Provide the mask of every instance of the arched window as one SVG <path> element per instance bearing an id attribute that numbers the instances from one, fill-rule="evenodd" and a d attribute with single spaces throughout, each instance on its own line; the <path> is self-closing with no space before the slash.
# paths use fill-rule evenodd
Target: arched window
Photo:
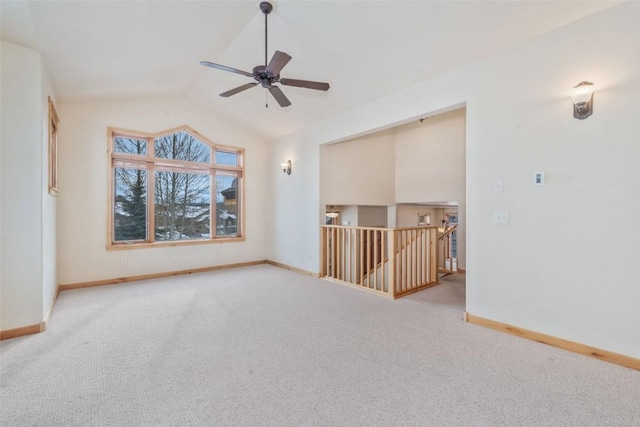
<path id="1" fill-rule="evenodd" d="M 108 246 L 112 248 L 138 246 L 146 247 L 159 245 L 235 241 L 243 239 L 243 214 L 242 210 L 244 149 L 216 145 L 186 126 L 155 134 L 109 128 L 110 185 L 109 234 Z"/>

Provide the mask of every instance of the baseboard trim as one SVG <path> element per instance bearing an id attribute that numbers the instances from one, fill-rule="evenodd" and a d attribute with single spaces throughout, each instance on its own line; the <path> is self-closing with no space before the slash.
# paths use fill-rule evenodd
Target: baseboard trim
<path id="1" fill-rule="evenodd" d="M 60 285 L 59 286 L 60 291 L 87 288 L 99 286 L 118 284 L 139 281 L 143 280 L 184 275 L 215 271 L 234 268 L 244 267 L 263 264 L 267 263 L 266 259 L 257 261 L 245 262 L 240 263 L 228 264 L 217 266 L 199 268 L 165 272 L 140 275 L 101 280 L 82 282 Z"/>
<path id="2" fill-rule="evenodd" d="M 51 316 L 53 309 L 61 290 L 60 285 L 57 285 L 56 290 L 56 291 L 52 300 L 48 311 L 44 319 L 44 323 L 46 324 L 49 320 Z"/>
<path id="3" fill-rule="evenodd" d="M 488 319 L 473 315 L 465 312 L 465 320 L 469 323 L 489 328 L 534 341 L 580 354 L 640 371 L 640 359 L 638 359 L 598 348 L 533 331 Z"/>
<path id="4" fill-rule="evenodd" d="M 270 260 L 266 260 L 265 263 L 271 265 L 291 271 L 301 274 L 310 276 L 315 278 L 319 278 L 319 273 L 315 273 L 285 264 Z"/>
<path id="5" fill-rule="evenodd" d="M 457 273 L 460 274 L 466 275 L 466 269 L 458 268 Z"/>
<path id="6" fill-rule="evenodd" d="M 23 336 L 27 335 L 36 334 L 42 332 L 46 329 L 46 322 L 41 322 L 41 323 L 33 325 L 8 330 L 0 331 L 0 340 L 4 340 Z"/>

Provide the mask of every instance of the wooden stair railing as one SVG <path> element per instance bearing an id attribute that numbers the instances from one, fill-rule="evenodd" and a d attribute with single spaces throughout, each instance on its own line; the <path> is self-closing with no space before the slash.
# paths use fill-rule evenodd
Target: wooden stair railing
<path id="1" fill-rule="evenodd" d="M 457 273 L 457 259 L 452 256 L 452 243 L 453 233 L 459 228 L 457 223 L 438 235 L 438 247 L 439 257 L 438 272 L 447 275 Z"/>
<path id="2" fill-rule="evenodd" d="M 437 265 L 437 227 L 384 228 L 323 225 L 321 229 L 321 276 L 329 279 L 394 298 L 438 284 Z"/>

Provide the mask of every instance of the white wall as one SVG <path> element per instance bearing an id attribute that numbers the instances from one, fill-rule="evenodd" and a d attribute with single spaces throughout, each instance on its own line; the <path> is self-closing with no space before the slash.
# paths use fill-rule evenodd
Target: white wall
<path id="1" fill-rule="evenodd" d="M 266 148 L 264 141 L 197 104 L 182 98 L 168 98 L 128 101 L 62 103 L 57 107 L 61 122 L 60 141 L 60 191 L 58 210 L 58 265 L 59 283 L 65 284 L 244 262 L 264 260 L 267 255 L 265 206 L 270 206 L 265 168 Z M 174 128 L 182 125 L 188 125 L 215 143 L 245 148 L 245 223 L 246 241 L 240 242 L 153 248 L 138 248 L 107 251 L 107 181 L 109 175 L 107 153 L 107 126 L 152 132 Z M 287 178 L 277 163 L 274 168 Z M 294 178 L 297 165 L 294 158 Z M 121 259 L 126 259 L 126 265 L 121 264 Z"/>
<path id="2" fill-rule="evenodd" d="M 47 320 L 52 308 L 52 304 L 57 292 L 57 232 L 56 228 L 57 220 L 57 197 L 50 194 L 48 189 L 49 183 L 49 105 L 48 100 L 50 96 L 56 105 L 56 99 L 49 79 L 44 67 L 42 69 L 41 119 L 42 127 L 41 131 L 42 137 L 41 149 L 43 154 L 42 159 L 42 171 L 41 176 L 42 184 L 42 263 L 43 319 Z"/>
<path id="3" fill-rule="evenodd" d="M 387 130 L 348 141 L 344 143 L 322 146 L 320 150 L 320 184 L 321 200 L 328 204 L 363 205 L 389 205 L 394 203 L 394 169 L 393 130 Z"/>
<path id="4" fill-rule="evenodd" d="M 352 205 L 343 206 L 339 205 L 335 208 L 340 212 L 340 214 L 335 224 L 339 225 L 343 225 L 358 226 L 358 214 L 359 210 L 358 206 Z"/>
<path id="5" fill-rule="evenodd" d="M 396 205 L 392 205 L 387 207 L 387 227 L 390 228 L 394 228 L 398 226 L 397 221 L 397 209 Z"/>
<path id="6" fill-rule="evenodd" d="M 459 209 L 458 248 L 458 267 L 466 268 L 466 234 L 465 153 L 466 131 L 466 110 L 462 108 L 427 118 L 422 122 L 416 120 L 395 128 L 396 186 L 396 203 L 436 202 L 457 201 Z"/>
<path id="7" fill-rule="evenodd" d="M 318 228 L 320 209 L 316 184 L 319 174 L 319 145 L 382 129 L 466 104 L 467 260 L 467 311 L 472 314 L 635 357 L 640 357 L 640 158 L 638 117 L 640 110 L 640 3 L 627 2 L 516 46 L 487 59 L 473 63 L 329 119 L 272 143 L 271 158 L 280 158 L 286 151 L 305 160 L 305 166 L 289 187 L 274 185 L 274 201 L 290 207 L 286 217 L 274 217 L 273 229 L 296 234 L 300 244 L 288 246 L 284 235 L 274 232 L 270 255 L 273 260 L 311 271 L 318 271 Z M 573 118 L 569 90 L 582 79 L 597 83 L 593 116 L 583 122 Z M 592 218 L 615 218 L 615 224 L 623 224 L 625 234 L 612 232 Z M 493 225 L 493 211 L 510 211 L 510 225 Z M 547 173 L 547 186 L 532 187 L 532 173 L 541 170 Z M 492 183 L 497 179 L 504 180 L 504 193 L 494 193 Z M 305 218 L 294 223 L 289 218 Z"/>
<path id="8" fill-rule="evenodd" d="M 640 110 L 640 3 L 630 2 L 554 32 L 527 45 L 525 49 L 515 49 L 477 66 L 483 75 L 468 109 L 468 164 L 467 188 L 470 198 L 467 214 L 469 234 L 467 254 L 469 270 L 478 271 L 468 282 L 467 308 L 470 313 L 640 358 L 640 170 L 640 128 L 637 124 Z M 600 87 L 595 95 L 594 115 L 583 121 L 574 119 L 567 95 L 571 87 L 583 80 L 593 81 Z M 592 218 L 609 218 L 624 226 L 620 235 L 596 223 Z M 510 225 L 492 225 L 493 211 L 510 211 Z M 546 171 L 547 185 L 539 187 L 532 186 L 533 172 Z M 499 178 L 504 180 L 504 193 L 494 193 L 492 183 Z M 522 91 L 522 81 L 532 88 Z"/>
<path id="9" fill-rule="evenodd" d="M 325 204 L 320 205 L 319 164 L 319 145 L 312 140 L 302 137 L 277 142 L 277 149 L 270 149 L 268 163 L 276 165 L 286 159 L 293 159 L 295 168 L 290 176 L 283 174 L 282 170 L 270 169 L 269 180 L 271 184 L 271 211 L 269 215 L 271 220 L 268 229 L 268 259 L 288 264 L 312 272 L 318 272 L 319 257 L 319 224 L 325 224 Z"/>
<path id="10" fill-rule="evenodd" d="M 43 249 L 42 166 L 43 151 L 42 146 L 42 59 L 38 52 L 3 41 L 1 45 L 1 153 L 1 205 L 0 244 L 1 248 L 0 329 L 5 330 L 38 324 L 43 320 L 43 290 L 42 286 L 43 268 L 42 253 Z"/>

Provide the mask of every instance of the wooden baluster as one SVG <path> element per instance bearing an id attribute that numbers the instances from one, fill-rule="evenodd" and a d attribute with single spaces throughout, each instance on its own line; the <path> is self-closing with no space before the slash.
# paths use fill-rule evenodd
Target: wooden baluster
<path id="1" fill-rule="evenodd" d="M 341 229 L 337 228 L 339 229 L 336 229 L 337 233 L 337 264 L 336 262 L 337 269 L 336 278 L 341 281 L 341 269 L 342 257 L 341 255 L 343 251 L 342 246 Z"/>
<path id="2" fill-rule="evenodd" d="M 412 246 L 413 248 L 412 241 L 412 234 L 411 230 L 407 230 L 406 235 L 407 233 L 407 245 L 406 249 L 407 253 L 407 290 L 410 290 L 412 287 Z"/>
<path id="3" fill-rule="evenodd" d="M 327 246 L 326 229 L 321 227 L 321 248 L 320 252 L 321 258 L 320 262 L 321 268 L 321 277 L 325 277 L 327 276 L 326 271 L 327 271 L 326 266 L 326 250 Z"/>
<path id="4" fill-rule="evenodd" d="M 437 235 L 432 232 L 430 242 L 430 252 L 433 254 L 430 258 L 430 264 L 431 282 L 439 282 L 438 276 L 438 272 L 437 268 L 438 262 L 438 257 L 436 249 L 435 251 L 435 246 L 437 243 Z"/>
<path id="5" fill-rule="evenodd" d="M 363 249 L 364 241 L 364 230 L 360 228 L 359 233 L 359 252 L 358 257 L 360 261 L 360 285 L 364 287 L 364 279 L 365 275 L 364 268 L 364 253 Z"/>
<path id="6" fill-rule="evenodd" d="M 428 269 L 427 265 L 428 261 L 428 245 L 427 247 L 428 237 L 432 230 L 425 230 L 423 234 L 423 239 L 421 244 L 423 253 L 422 258 L 423 279 L 423 283 L 429 283 L 428 273 Z"/>
<path id="7" fill-rule="evenodd" d="M 381 292 L 387 292 L 388 288 L 388 282 L 385 275 L 385 254 L 387 250 L 385 238 L 387 233 L 385 230 L 381 230 L 381 253 L 382 251 L 381 258 Z"/>
<path id="8" fill-rule="evenodd" d="M 368 229 L 367 232 L 367 260 L 366 264 L 367 268 L 368 279 L 367 288 L 371 288 L 372 281 L 371 272 L 371 240 L 372 242 L 371 235 L 371 231 L 373 230 Z"/>
<path id="9" fill-rule="evenodd" d="M 374 250 L 373 263 L 374 281 L 374 285 L 373 287 L 376 291 L 378 288 L 378 256 L 379 248 L 378 250 L 379 240 L 379 234 L 378 236 L 379 231 L 378 230 L 374 230 L 373 235 L 374 233 Z"/>
<path id="10" fill-rule="evenodd" d="M 392 229 L 388 231 L 389 240 L 388 238 L 388 262 L 389 270 L 388 277 L 389 275 L 388 286 L 388 292 L 391 297 L 395 299 L 396 279 L 396 274 L 397 270 L 396 263 L 396 231 Z"/>
<path id="11" fill-rule="evenodd" d="M 403 254 L 402 250 L 403 240 L 403 234 L 401 230 L 397 234 L 398 240 L 397 244 L 398 258 L 397 260 L 398 264 L 398 273 L 397 294 L 399 294 L 402 292 L 403 284 Z"/>
<path id="12" fill-rule="evenodd" d="M 345 231 L 345 243 L 346 247 L 345 256 L 345 281 L 351 283 L 351 274 L 350 276 L 351 268 L 351 232 L 351 228 L 347 228 L 343 231 Z"/>
<path id="13" fill-rule="evenodd" d="M 409 259 L 409 250 L 406 245 L 409 243 L 407 234 L 407 230 L 405 230 L 401 233 L 403 234 L 402 238 L 404 241 L 404 249 L 402 253 L 404 257 L 404 260 L 402 264 L 402 290 L 405 291 L 407 290 L 409 281 L 409 271 L 407 268 L 409 265 L 408 257 Z"/>
<path id="14" fill-rule="evenodd" d="M 424 271 L 424 266 L 423 261 L 425 254 L 423 244 L 426 230 L 422 229 L 424 230 L 421 230 L 420 239 L 420 258 L 419 262 L 420 270 L 420 283 L 421 285 L 427 283 L 425 282 Z"/>
<path id="15" fill-rule="evenodd" d="M 351 228 L 349 232 L 350 236 L 350 283 L 355 284 L 357 283 L 356 274 L 356 259 L 355 255 L 356 251 L 356 229 Z"/>
<path id="16" fill-rule="evenodd" d="M 347 265 L 348 247 L 348 240 L 347 229 L 343 228 L 342 229 L 343 248 L 342 269 L 342 273 L 343 281 L 348 281 L 347 275 L 347 271 L 348 263 Z"/>
<path id="17" fill-rule="evenodd" d="M 416 254 L 417 279 L 417 283 L 419 286 L 423 284 L 422 275 L 422 240 L 424 230 L 418 228 L 417 232 L 416 249 L 417 250 Z"/>
<path id="18" fill-rule="evenodd" d="M 417 240 L 416 230 L 410 230 L 411 240 L 411 264 L 410 262 L 411 268 L 411 289 L 415 288 L 417 280 L 416 279 L 416 262 L 417 258 L 416 254 L 417 244 L 416 238 Z"/>
<path id="19" fill-rule="evenodd" d="M 332 262 L 331 262 L 333 250 L 334 250 L 334 244 L 333 240 L 332 235 L 333 230 L 331 228 L 327 228 L 328 247 L 327 251 L 327 273 L 328 277 L 332 277 Z"/>
<path id="20" fill-rule="evenodd" d="M 344 228 L 340 228 L 341 242 L 341 253 L 340 268 L 340 272 L 341 280 L 345 282 L 345 254 L 346 250 L 345 237 L 345 232 Z"/>
<path id="21" fill-rule="evenodd" d="M 407 233 L 408 238 L 407 241 L 407 254 L 408 258 L 407 267 L 408 278 L 407 285 L 407 290 L 412 289 L 413 285 L 412 271 L 413 263 L 413 256 L 412 252 L 413 252 L 412 230 L 408 230 Z"/>
<path id="22" fill-rule="evenodd" d="M 326 231 L 327 244 L 326 261 L 326 265 L 327 277 L 331 277 L 332 272 L 331 271 L 331 258 L 333 249 L 332 230 L 333 229 L 327 228 Z"/>

